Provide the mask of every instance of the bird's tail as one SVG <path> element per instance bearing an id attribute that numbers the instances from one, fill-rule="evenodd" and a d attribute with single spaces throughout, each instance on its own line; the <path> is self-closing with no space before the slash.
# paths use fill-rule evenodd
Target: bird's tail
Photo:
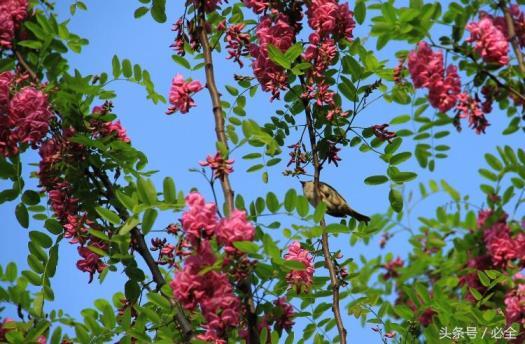
<path id="1" fill-rule="evenodd" d="M 365 222 L 368 226 L 368 222 L 370 221 L 370 217 L 369 217 L 358 212 L 352 209 L 350 209 L 348 214 L 357 220 L 361 222 Z"/>

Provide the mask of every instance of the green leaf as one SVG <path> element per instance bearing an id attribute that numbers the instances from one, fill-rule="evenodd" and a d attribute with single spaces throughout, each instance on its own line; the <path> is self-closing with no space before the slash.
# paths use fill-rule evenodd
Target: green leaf
<path id="1" fill-rule="evenodd" d="M 173 178 L 169 177 L 166 177 L 163 182 L 163 190 L 164 198 L 165 202 L 170 203 L 177 203 L 177 199 L 176 192 L 175 184 Z"/>
<path id="2" fill-rule="evenodd" d="M 397 172 L 391 176 L 391 179 L 396 182 L 401 183 L 407 182 L 413 180 L 417 178 L 417 174 L 413 172 Z"/>
<path id="3" fill-rule="evenodd" d="M 354 10 L 354 15 L 356 20 L 358 24 L 362 24 L 363 23 L 366 16 L 366 5 L 364 0 L 358 0 L 356 3 Z"/>
<path id="4" fill-rule="evenodd" d="M 27 205 L 35 205 L 39 203 L 40 201 L 40 195 L 36 192 L 32 190 L 27 190 L 23 193 L 22 198 L 22 202 L 26 204 Z"/>
<path id="5" fill-rule="evenodd" d="M 151 10 L 151 14 L 154 20 L 160 23 L 162 23 L 166 22 L 167 18 L 166 16 L 165 9 L 166 0 L 153 0 L 153 4 Z"/>
<path id="6" fill-rule="evenodd" d="M 285 55 L 282 53 L 280 49 L 271 44 L 268 44 L 267 48 L 268 52 L 268 56 L 270 59 L 272 61 L 278 65 L 286 69 L 290 69 L 291 67 L 291 61 L 287 59 Z"/>
<path id="7" fill-rule="evenodd" d="M 156 209 L 147 209 L 144 214 L 143 217 L 142 224 L 142 228 L 144 235 L 145 235 L 150 232 L 153 226 L 158 215 L 158 213 Z"/>
<path id="8" fill-rule="evenodd" d="M 364 181 L 365 184 L 370 185 L 378 185 L 386 183 L 388 181 L 388 177 L 387 177 L 383 175 L 375 175 L 373 176 L 367 177 Z"/>
<path id="9" fill-rule="evenodd" d="M 189 62 L 183 57 L 178 55 L 172 55 L 172 58 L 176 63 L 189 70 L 191 70 L 191 66 Z"/>
<path id="10" fill-rule="evenodd" d="M 274 194 L 275 193 L 269 192 L 266 197 L 266 202 L 268 210 L 273 213 L 277 212 L 279 210 L 280 206 L 277 196 Z"/>
<path id="11" fill-rule="evenodd" d="M 139 219 L 138 218 L 133 216 L 133 217 L 128 218 L 122 227 L 120 228 L 119 233 L 121 235 L 125 235 L 127 234 L 140 223 Z"/>
<path id="12" fill-rule="evenodd" d="M 40 246 L 45 248 L 49 248 L 52 246 L 53 242 L 51 238 L 46 234 L 42 232 L 36 231 L 32 231 L 28 233 L 31 240 L 37 242 Z"/>
<path id="13" fill-rule="evenodd" d="M 132 65 L 130 61 L 131 60 L 125 59 L 122 62 L 122 71 L 123 75 L 127 78 L 129 78 L 131 77 L 133 73 L 132 69 Z"/>
<path id="14" fill-rule="evenodd" d="M 124 205 L 128 210 L 133 210 L 133 208 L 137 205 L 135 200 L 131 197 L 126 194 L 122 191 L 120 190 L 116 190 L 115 194 L 120 203 Z"/>
<path id="15" fill-rule="evenodd" d="M 314 212 L 313 218 L 316 223 L 319 223 L 323 218 L 326 212 L 327 208 L 326 204 L 324 202 L 320 202 L 316 208 Z"/>
<path id="16" fill-rule="evenodd" d="M 39 275 L 32 271 L 30 271 L 26 270 L 22 272 L 22 275 L 27 278 L 28 281 L 32 284 L 36 286 L 38 286 L 42 284 L 41 278 Z"/>
<path id="17" fill-rule="evenodd" d="M 250 254 L 255 254 L 258 252 L 259 246 L 256 244 L 250 241 L 235 241 L 237 242 L 233 242 L 233 246 L 239 250 L 239 251 Z"/>
<path id="18" fill-rule="evenodd" d="M 145 15 L 149 10 L 147 7 L 143 6 L 138 8 L 137 8 L 134 13 L 134 17 L 137 18 L 139 18 Z"/>
<path id="19" fill-rule="evenodd" d="M 302 44 L 298 43 L 296 43 L 286 51 L 284 55 L 287 60 L 292 62 L 294 61 L 302 54 L 303 48 Z"/>
<path id="20" fill-rule="evenodd" d="M 286 194 L 285 197 L 284 203 L 285 209 L 289 212 L 293 211 L 296 205 L 297 193 L 295 189 L 289 189 Z"/>
<path id="21" fill-rule="evenodd" d="M 100 207 L 96 207 L 95 209 L 98 214 L 104 219 L 108 221 L 114 225 L 118 225 L 121 221 L 120 222 L 120 217 L 114 212 L 106 208 Z"/>
<path id="22" fill-rule="evenodd" d="M 503 166 L 499 160 L 493 155 L 489 153 L 488 153 L 484 155 L 487 162 L 494 170 L 499 171 L 503 169 Z"/>
<path id="23" fill-rule="evenodd" d="M 58 235 L 62 233 L 63 232 L 63 228 L 62 226 L 57 220 L 53 219 L 47 219 L 45 222 L 44 227 L 49 230 L 52 234 Z"/>
<path id="24" fill-rule="evenodd" d="M 389 161 L 390 164 L 393 165 L 397 165 L 409 159 L 412 155 L 412 153 L 408 152 L 403 152 L 392 156 Z"/>
<path id="25" fill-rule="evenodd" d="M 138 298 L 140 294 L 141 290 L 139 285 L 136 281 L 132 280 L 128 280 L 125 285 L 125 295 L 127 300 L 132 301 L 136 301 Z"/>
<path id="26" fill-rule="evenodd" d="M 141 201 L 149 205 L 156 203 L 156 198 L 157 193 L 155 187 L 151 181 L 152 180 L 146 180 L 142 178 L 139 178 L 137 182 L 137 188 L 139 196 L 141 200 Z"/>
<path id="27" fill-rule="evenodd" d="M 116 79 L 120 76 L 121 72 L 121 69 L 120 62 L 117 55 L 114 55 L 112 59 L 112 71 L 114 79 Z"/>
<path id="28" fill-rule="evenodd" d="M 461 198 L 459 193 L 453 188 L 444 180 L 441 180 L 441 184 L 443 188 L 449 195 L 454 201 L 459 202 Z"/>
<path id="29" fill-rule="evenodd" d="M 306 217 L 304 216 L 308 215 L 309 208 L 309 204 L 307 199 L 303 196 L 299 195 L 296 199 L 296 203 L 297 213 L 302 217 Z"/>
<path id="30" fill-rule="evenodd" d="M 392 188 L 389 194 L 389 198 L 390 204 L 393 210 L 397 212 L 401 212 L 403 207 L 403 199 L 402 195 L 400 191 Z"/>
<path id="31" fill-rule="evenodd" d="M 42 48 L 42 42 L 35 40 L 25 40 L 23 41 L 19 41 L 17 44 L 20 46 L 32 49 L 38 49 Z"/>
<path id="32" fill-rule="evenodd" d="M 9 282 L 13 282 L 16 280 L 18 272 L 17 267 L 17 265 L 13 262 L 9 262 L 11 263 L 8 263 L 5 269 L 4 278 Z"/>
<path id="33" fill-rule="evenodd" d="M 23 203 L 20 203 L 16 206 L 15 211 L 15 215 L 20 225 L 24 228 L 28 228 L 29 226 L 29 215 L 28 211 L 26 207 Z"/>

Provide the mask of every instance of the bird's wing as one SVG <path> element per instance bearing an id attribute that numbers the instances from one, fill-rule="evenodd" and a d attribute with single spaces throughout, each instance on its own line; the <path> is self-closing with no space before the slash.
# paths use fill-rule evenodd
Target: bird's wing
<path id="1" fill-rule="evenodd" d="M 350 213 L 351 210 L 348 205 L 346 201 L 334 188 L 329 185 L 325 183 L 321 183 L 320 187 L 321 197 L 324 202 L 328 205 L 330 205 L 330 209 L 326 210 L 328 214 L 334 216 L 339 216 L 340 217 Z"/>
<path id="2" fill-rule="evenodd" d="M 323 198 L 328 198 L 330 195 L 335 196 L 339 198 L 344 202 L 342 203 L 347 203 L 347 202 L 343 196 L 337 192 L 337 190 L 328 184 L 323 182 L 320 182 L 320 191 Z"/>

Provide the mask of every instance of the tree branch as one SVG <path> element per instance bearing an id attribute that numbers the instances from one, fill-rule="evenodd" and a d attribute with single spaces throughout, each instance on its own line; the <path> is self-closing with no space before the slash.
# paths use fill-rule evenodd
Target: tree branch
<path id="1" fill-rule="evenodd" d="M 161 291 L 162 286 L 166 284 L 166 281 L 156 262 L 147 246 L 144 236 L 139 229 L 136 227 L 130 231 L 135 250 L 141 255 L 149 269 L 156 284 L 156 290 L 161 292 L 161 294 L 167 298 L 176 311 L 175 315 L 175 319 L 181 330 L 185 342 L 189 342 L 191 338 L 193 330 L 191 324 L 186 317 L 180 304 L 172 300 L 171 296 L 167 295 Z M 123 221 L 125 221 L 129 218 L 127 211 L 116 199 L 113 188 L 113 185 L 106 174 L 98 168 L 94 166 L 92 166 L 93 171 L 103 184 L 106 190 L 107 196 Z"/>
<path id="2" fill-rule="evenodd" d="M 18 50 L 15 50 L 13 47 L 13 51 L 18 61 L 31 77 L 34 81 L 39 81 L 39 79 L 37 75 L 28 64 L 25 60 L 24 58 Z"/>
<path id="3" fill-rule="evenodd" d="M 324 230 L 326 223 L 324 217 L 320 222 L 320 226 L 323 228 L 323 232 L 321 240 L 322 246 L 322 250 L 326 266 L 329 272 L 332 289 L 332 300 L 333 298 L 332 308 L 339 334 L 341 344 L 346 344 L 347 333 L 342 320 L 339 301 L 340 301 L 340 297 L 339 293 L 340 285 L 330 252 L 328 235 Z M 314 204 L 317 205 L 320 199 L 320 166 L 313 119 L 312 112 L 307 100 L 303 99 L 304 108 L 305 108 L 306 119 L 312 153 L 312 158 L 314 169 Z M 303 77 L 300 76 L 301 83 L 304 89 L 306 89 L 306 85 Z"/>
<path id="4" fill-rule="evenodd" d="M 519 38 L 516 34 L 514 22 L 508 6 L 505 0 L 501 0 L 498 5 L 504 13 L 505 23 L 506 21 L 508 35 L 515 54 L 518 61 L 519 69 L 522 74 L 525 74 L 525 66 L 523 56 L 519 44 Z"/>
<path id="5" fill-rule="evenodd" d="M 203 0 L 198 11 L 199 19 L 198 35 L 200 43 L 202 47 L 205 63 L 206 84 L 212 101 L 213 111 L 215 122 L 215 130 L 218 141 L 229 151 L 227 138 L 224 127 L 224 115 L 222 108 L 220 96 L 215 79 L 212 54 L 206 30 L 206 18 L 204 10 L 204 0 Z M 238 288 L 244 296 L 243 300 L 248 328 L 248 334 L 247 343 L 252 344 L 259 344 L 259 333 L 257 323 L 257 317 L 256 308 L 253 299 L 253 294 L 251 284 L 251 273 L 248 276 L 239 282 Z M 225 201 L 225 211 L 226 215 L 230 215 L 234 208 L 234 193 L 228 175 L 224 174 L 220 179 Z"/>

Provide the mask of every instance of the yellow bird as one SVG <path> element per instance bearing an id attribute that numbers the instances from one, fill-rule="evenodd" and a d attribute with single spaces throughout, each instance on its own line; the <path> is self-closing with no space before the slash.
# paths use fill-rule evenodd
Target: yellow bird
<path id="1" fill-rule="evenodd" d="M 323 203 L 325 203 L 327 207 L 326 214 L 336 217 L 344 217 L 348 215 L 359 221 L 365 222 L 367 225 L 371 218 L 352 209 L 347 202 L 334 188 L 327 184 L 319 181 L 320 193 L 319 197 Z M 301 181 L 304 196 L 306 197 L 311 205 L 315 207 L 314 196 L 314 181 Z"/>

